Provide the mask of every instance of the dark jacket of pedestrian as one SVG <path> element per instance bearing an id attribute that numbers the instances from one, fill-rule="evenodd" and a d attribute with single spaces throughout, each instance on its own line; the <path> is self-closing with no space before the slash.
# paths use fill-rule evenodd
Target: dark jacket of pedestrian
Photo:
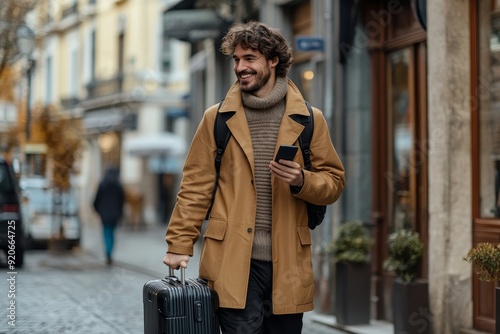
<path id="1" fill-rule="evenodd" d="M 120 183 L 118 170 L 115 168 L 111 168 L 107 170 L 105 175 L 99 185 L 93 205 L 96 211 L 101 218 L 103 224 L 114 225 L 118 224 L 123 215 L 124 202 L 125 198 L 122 184 Z"/>

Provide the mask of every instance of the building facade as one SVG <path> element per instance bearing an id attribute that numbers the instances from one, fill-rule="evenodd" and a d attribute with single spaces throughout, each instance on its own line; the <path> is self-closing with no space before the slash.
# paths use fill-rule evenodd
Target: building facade
<path id="1" fill-rule="evenodd" d="M 43 0 L 36 7 L 36 30 L 39 42 L 34 55 L 37 66 L 33 77 L 32 104 L 52 105 L 69 117 L 81 120 L 84 134 L 84 148 L 78 174 L 74 179 L 74 185 L 79 188 L 82 210 L 83 220 L 92 218 L 90 206 L 99 181 L 105 169 L 112 165 L 118 167 L 129 198 L 139 212 L 134 213 L 136 223 L 152 224 L 165 222 L 176 190 L 174 181 L 180 171 L 184 151 L 177 148 L 184 147 L 184 138 L 188 124 L 185 111 L 185 99 L 188 83 L 188 63 L 189 45 L 176 41 L 168 41 L 163 38 L 162 13 L 173 2 L 157 0 L 146 1 L 130 0 L 103 1 L 89 0 L 69 0 L 63 1 Z M 153 145 L 158 142 L 167 144 L 160 152 Z M 171 154 L 173 146 L 177 147 L 175 157 Z"/>
<path id="2" fill-rule="evenodd" d="M 387 255 L 386 243 L 388 234 L 402 226 L 418 232 L 426 247 L 419 277 L 429 281 L 430 308 L 418 315 L 417 319 L 432 327 L 434 333 L 461 333 L 472 329 L 493 334 L 495 320 L 494 283 L 479 282 L 470 265 L 462 259 L 470 248 L 480 242 L 498 243 L 498 225 L 496 213 L 496 190 L 495 125 L 495 85 L 496 19 L 499 5 L 494 1 L 362 1 L 358 3 L 358 21 L 350 44 L 340 47 L 341 53 L 347 50 L 349 56 L 369 54 L 369 73 L 362 86 L 369 87 L 371 120 L 371 220 L 375 245 L 372 254 L 372 297 L 374 301 L 373 318 L 391 320 L 392 312 L 390 303 L 392 274 L 384 271 L 382 264 Z M 347 101 L 354 90 L 348 89 L 344 95 Z M 347 83 L 352 80 L 345 76 L 345 87 L 352 87 Z M 346 70 L 350 65 L 346 62 L 343 66 Z"/>

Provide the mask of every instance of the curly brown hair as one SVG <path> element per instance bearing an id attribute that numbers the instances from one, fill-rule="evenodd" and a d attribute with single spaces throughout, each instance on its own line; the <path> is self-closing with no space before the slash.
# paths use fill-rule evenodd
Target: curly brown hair
<path id="1" fill-rule="evenodd" d="M 236 23 L 231 26 L 227 34 L 223 37 L 220 50 L 225 56 L 232 56 L 236 47 L 239 45 L 245 49 L 250 48 L 253 50 L 257 50 L 265 56 L 269 60 L 278 57 L 279 61 L 276 67 L 276 75 L 279 77 L 285 77 L 292 63 L 292 57 L 291 48 L 283 35 L 278 29 L 270 27 L 260 22 L 251 21 L 247 23 Z"/>

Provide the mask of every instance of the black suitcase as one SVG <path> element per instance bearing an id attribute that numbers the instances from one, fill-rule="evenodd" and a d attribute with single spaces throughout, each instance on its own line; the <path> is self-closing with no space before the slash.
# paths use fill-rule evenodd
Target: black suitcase
<path id="1" fill-rule="evenodd" d="M 143 291 L 144 321 L 144 334 L 220 334 L 217 312 L 219 302 L 217 293 L 213 289 L 209 288 L 204 280 L 198 278 L 194 279 L 185 279 L 185 269 L 181 269 L 181 279 L 179 280 L 170 269 L 169 275 L 163 279 L 150 280 L 144 284 Z"/>

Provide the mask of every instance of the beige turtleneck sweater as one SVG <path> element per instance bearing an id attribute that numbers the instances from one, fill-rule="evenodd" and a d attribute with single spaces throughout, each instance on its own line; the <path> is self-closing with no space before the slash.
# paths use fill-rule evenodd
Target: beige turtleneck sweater
<path id="1" fill-rule="evenodd" d="M 247 93 L 242 93 L 242 97 L 244 108 L 248 122 L 253 145 L 254 157 L 255 183 L 257 194 L 257 202 L 255 228 L 255 232 L 252 251 L 252 258 L 257 260 L 268 261 L 272 261 L 272 200 L 271 177 L 269 169 L 269 163 L 273 158 L 278 133 L 280 124 L 285 111 L 285 97 L 288 87 L 287 78 L 282 77 L 277 79 L 274 87 L 270 94 L 263 98 L 258 97 Z"/>

